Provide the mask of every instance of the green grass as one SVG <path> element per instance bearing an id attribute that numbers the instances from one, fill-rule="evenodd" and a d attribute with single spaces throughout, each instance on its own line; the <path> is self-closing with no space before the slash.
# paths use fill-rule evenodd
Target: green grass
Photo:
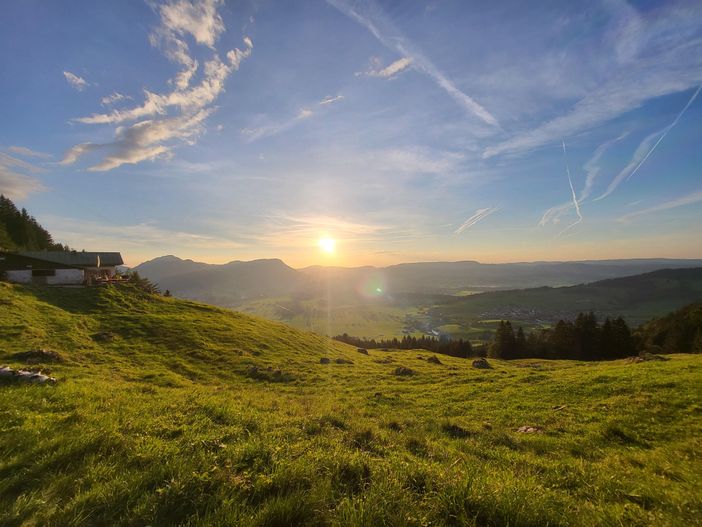
<path id="1" fill-rule="evenodd" d="M 390 339 L 403 336 L 406 315 L 416 315 L 416 308 L 385 305 L 379 302 L 370 302 L 366 304 L 343 304 L 337 305 L 333 299 L 329 300 L 330 309 L 327 310 L 327 299 L 320 299 L 295 302 L 285 298 L 267 299 L 249 302 L 235 308 L 247 313 L 273 320 L 278 320 L 297 328 L 331 336 L 346 333 L 353 336 L 378 339 Z M 411 332 L 412 335 L 421 336 L 421 332 Z"/>
<path id="2" fill-rule="evenodd" d="M 356 353 L 355 349 L 284 325 L 204 305 L 113 288 L 34 290 L 0 283 L 0 363 L 20 366 L 11 354 L 39 347 L 58 351 L 64 360 L 49 367 L 60 382 L 54 386 L 0 384 L 0 525 L 386 525 L 390 526 L 457 525 L 699 525 L 702 514 L 702 356 L 672 355 L 670 361 L 628 364 L 624 361 L 588 364 L 565 361 L 492 361 L 494 370 L 472 370 L 469 361 L 440 356 L 442 364 L 427 363 L 425 351 Z M 543 428 L 540 434 L 520 434 L 515 430 L 524 424 Z M 413 369 L 415 376 L 396 376 L 391 373 L 400 366 Z M 112 332 L 113 340 L 95 340 L 99 332 Z"/>

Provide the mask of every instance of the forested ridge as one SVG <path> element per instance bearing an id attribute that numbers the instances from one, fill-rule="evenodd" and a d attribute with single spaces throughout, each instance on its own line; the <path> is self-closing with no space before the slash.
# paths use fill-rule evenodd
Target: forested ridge
<path id="1" fill-rule="evenodd" d="M 29 214 L 25 208 L 20 209 L 8 198 L 0 194 L 0 250 L 13 251 L 69 250 L 68 247 L 54 241 L 50 233 L 40 225 L 34 217 Z"/>

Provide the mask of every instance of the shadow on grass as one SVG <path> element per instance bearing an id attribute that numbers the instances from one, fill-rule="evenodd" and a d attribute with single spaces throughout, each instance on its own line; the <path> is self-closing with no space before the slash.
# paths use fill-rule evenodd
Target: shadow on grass
<path id="1" fill-rule="evenodd" d="M 33 296 L 39 300 L 45 302 L 61 309 L 72 313 L 85 314 L 94 312 L 99 309 L 101 296 L 99 288 L 95 287 L 69 287 L 27 286 L 22 289 L 22 293 Z"/>

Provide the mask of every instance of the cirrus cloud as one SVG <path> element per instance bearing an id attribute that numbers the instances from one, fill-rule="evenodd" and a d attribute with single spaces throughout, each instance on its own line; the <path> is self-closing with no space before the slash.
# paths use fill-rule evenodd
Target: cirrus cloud
<path id="1" fill-rule="evenodd" d="M 170 82 L 176 88 L 166 94 L 144 90 L 144 101 L 138 105 L 72 119 L 76 123 L 117 125 L 113 141 L 106 143 L 85 142 L 75 145 L 66 152 L 60 164 L 71 165 L 88 153 L 103 154 L 102 159 L 89 167 L 88 171 L 106 171 L 125 165 L 170 156 L 176 143 L 193 144 L 196 137 L 204 132 L 204 120 L 214 112 L 213 104 L 224 90 L 226 80 L 252 52 L 254 42 L 248 37 L 243 37 L 244 50 L 236 48 L 225 52 L 226 60 L 220 59 L 215 48 L 216 39 L 226 29 L 216 9 L 222 4 L 221 0 L 204 0 L 197 2 L 189 0 L 176 0 L 153 6 L 159 15 L 160 23 L 149 36 L 152 45 L 161 48 L 168 59 L 182 67 Z M 205 46 L 214 52 L 212 58 L 204 63 L 199 83 L 191 84 L 201 65 L 191 56 L 186 37 L 192 37 L 196 43 Z M 103 99 L 103 105 L 127 99 L 120 94 L 114 93 Z"/>
<path id="2" fill-rule="evenodd" d="M 63 71 L 64 76 L 69 85 L 70 85 L 78 91 L 83 91 L 87 88 L 88 84 L 86 80 L 79 76 L 72 73 L 68 71 Z"/>

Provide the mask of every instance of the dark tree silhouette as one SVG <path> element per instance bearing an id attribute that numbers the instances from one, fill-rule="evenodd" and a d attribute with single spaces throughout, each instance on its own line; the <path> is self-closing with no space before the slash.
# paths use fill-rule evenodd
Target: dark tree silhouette
<path id="1" fill-rule="evenodd" d="M 20 211 L 10 199 L 0 194 L 0 250 L 13 251 L 71 250 L 66 246 L 54 242 L 50 233 L 46 230 L 23 207 Z"/>

